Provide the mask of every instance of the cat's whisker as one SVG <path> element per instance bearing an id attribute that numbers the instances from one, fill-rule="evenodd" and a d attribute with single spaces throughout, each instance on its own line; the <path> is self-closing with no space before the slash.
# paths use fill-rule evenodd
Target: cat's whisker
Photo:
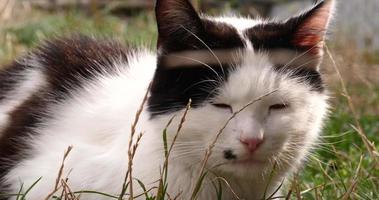
<path id="1" fill-rule="evenodd" d="M 224 78 L 218 74 L 216 70 L 214 69 L 209 65 L 199 60 L 184 56 L 171 55 L 171 56 L 180 58 L 190 60 L 198 63 L 204 66 L 210 70 L 215 74 L 218 79 L 218 80 L 221 84 L 224 80 Z"/>
<path id="2" fill-rule="evenodd" d="M 306 55 L 313 50 L 314 50 L 314 48 L 319 46 L 321 42 L 320 40 L 320 42 L 314 45 L 307 50 L 303 52 L 299 55 L 293 58 L 287 63 L 282 67 L 285 68 L 292 64 L 294 62 L 298 59 L 299 59 Z"/>
<path id="3" fill-rule="evenodd" d="M 332 138 L 342 138 L 342 137 L 347 135 L 352 133 L 351 132 L 350 130 L 348 131 L 347 131 L 338 135 L 322 135 L 318 137 L 323 138 L 327 138 L 325 139 Z"/>
<path id="4" fill-rule="evenodd" d="M 203 40 L 190 30 L 185 27 L 182 25 L 180 25 L 181 27 L 182 28 L 188 32 L 192 35 L 198 40 L 207 48 L 217 61 L 219 65 L 224 76 L 225 76 L 225 74 L 223 66 L 219 58 L 218 57 L 213 51 Z"/>
<path id="5" fill-rule="evenodd" d="M 210 79 L 208 80 L 203 80 L 195 83 L 186 88 L 184 91 L 187 91 L 196 86 L 204 83 L 214 83 L 218 81 Z M 210 91 L 206 89 L 205 89 L 205 91 Z"/>
<path id="6" fill-rule="evenodd" d="M 327 166 L 330 164 L 326 162 L 325 162 L 320 159 L 319 159 L 317 155 L 310 154 L 306 157 L 305 158 L 305 159 L 309 159 L 311 161 L 312 160 L 319 163 L 324 165 Z"/>
<path id="7" fill-rule="evenodd" d="M 320 58 L 311 58 L 313 59 L 309 59 L 307 62 L 303 62 L 301 65 L 297 65 L 296 68 L 296 69 L 300 69 L 309 64 L 319 59 Z M 306 76 L 307 77 L 310 75 Z"/>
<path id="8" fill-rule="evenodd" d="M 202 149 L 198 149 L 194 150 L 194 148 L 198 148 L 195 146 L 193 147 L 187 147 L 172 149 L 176 152 L 188 152 L 186 151 L 191 152 L 202 152 L 206 150 Z"/>
<path id="9" fill-rule="evenodd" d="M 340 143 L 341 142 L 331 143 L 327 143 L 309 142 L 305 142 L 307 143 L 301 142 L 291 142 L 290 144 L 289 142 L 289 147 L 293 146 L 293 150 L 297 150 L 295 149 L 299 147 L 299 146 L 303 146 L 305 145 L 310 146 L 311 149 L 315 149 L 324 151 L 330 153 L 334 154 L 334 152 L 332 151 L 330 146 L 336 144 Z"/>

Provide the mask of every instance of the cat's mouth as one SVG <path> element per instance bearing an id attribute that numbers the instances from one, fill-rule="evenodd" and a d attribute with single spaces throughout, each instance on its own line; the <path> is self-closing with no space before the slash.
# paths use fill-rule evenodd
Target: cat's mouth
<path id="1" fill-rule="evenodd" d="M 243 159 L 237 159 L 232 161 L 232 164 L 241 165 L 262 165 L 266 164 L 266 161 L 260 160 L 259 160 L 255 158 L 249 157 L 251 158 Z"/>
<path id="2" fill-rule="evenodd" d="M 247 156 L 249 157 L 244 157 L 242 158 L 234 153 L 234 152 L 230 150 L 226 150 L 225 152 L 224 150 L 224 158 L 227 160 L 231 161 L 230 163 L 238 165 L 262 165 L 267 163 L 267 161 L 261 159 L 257 159 L 255 156 L 251 155 Z"/>

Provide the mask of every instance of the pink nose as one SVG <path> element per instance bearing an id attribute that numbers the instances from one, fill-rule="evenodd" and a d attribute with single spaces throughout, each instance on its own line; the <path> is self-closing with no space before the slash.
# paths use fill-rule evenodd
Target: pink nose
<path id="1" fill-rule="evenodd" d="M 256 150 L 260 145 L 263 141 L 263 139 L 255 138 L 241 138 L 240 141 L 243 145 L 244 144 L 249 151 L 252 152 L 256 151 Z"/>

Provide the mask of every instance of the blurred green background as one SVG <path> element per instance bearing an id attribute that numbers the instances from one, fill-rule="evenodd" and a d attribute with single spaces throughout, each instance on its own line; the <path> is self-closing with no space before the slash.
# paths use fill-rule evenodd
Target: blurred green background
<path id="1" fill-rule="evenodd" d="M 330 119 L 325 128 L 319 150 L 310 156 L 308 164 L 297 176 L 293 177 L 292 183 L 286 186 L 290 199 L 379 199 L 379 155 L 376 150 L 379 146 L 379 19 L 379 0 L 340 0 L 327 45 L 336 64 L 334 65 L 329 55 L 326 55 L 321 70 L 325 75 L 327 84 L 330 89 L 331 99 L 333 106 L 330 113 Z M 0 65 L 6 64 L 36 46 L 40 41 L 49 38 L 78 32 L 99 37 L 113 37 L 124 43 L 132 43 L 136 45 L 143 45 L 149 48 L 154 48 L 156 41 L 156 28 L 153 10 L 154 2 L 149 0 L 16 0 L 0 0 Z M 232 0 L 228 1 L 214 0 L 192 0 L 198 10 L 211 15 L 225 14 L 229 15 L 236 14 L 249 15 L 253 17 L 268 17 L 278 19 L 283 19 L 313 4 L 314 0 Z M 341 87 L 341 79 L 334 67 L 338 68 L 346 87 Z"/>

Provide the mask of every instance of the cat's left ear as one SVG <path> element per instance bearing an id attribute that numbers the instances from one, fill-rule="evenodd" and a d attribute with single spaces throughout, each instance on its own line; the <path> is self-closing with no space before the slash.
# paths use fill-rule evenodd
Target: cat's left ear
<path id="1" fill-rule="evenodd" d="M 300 65 L 306 67 L 317 69 L 321 61 L 323 53 L 324 42 L 328 26 L 333 15 L 335 4 L 335 0 L 324 0 L 315 5 L 315 6 L 302 14 L 291 18 L 283 22 L 270 22 L 255 26 L 247 31 L 246 33 L 256 50 L 264 50 L 270 52 L 273 63 L 279 65 L 287 65 L 289 62 L 295 65 Z M 303 56 L 299 56 L 300 53 Z"/>
<path id="2" fill-rule="evenodd" d="M 163 49 L 168 52 L 184 50 L 190 49 L 191 47 L 186 45 L 194 43 L 189 40 L 194 39 L 193 35 L 201 36 L 204 31 L 203 25 L 201 20 L 199 16 L 194 8 L 188 0 L 157 0 L 155 10 L 158 29 L 158 49 Z"/>
<path id="3" fill-rule="evenodd" d="M 310 54 L 322 56 L 325 37 L 329 24 L 334 12 L 335 6 L 335 0 L 324 0 L 317 4 L 311 9 L 304 13 L 298 16 L 289 19 L 284 25 L 292 28 L 291 32 L 290 42 L 295 48 L 305 50 Z"/>

